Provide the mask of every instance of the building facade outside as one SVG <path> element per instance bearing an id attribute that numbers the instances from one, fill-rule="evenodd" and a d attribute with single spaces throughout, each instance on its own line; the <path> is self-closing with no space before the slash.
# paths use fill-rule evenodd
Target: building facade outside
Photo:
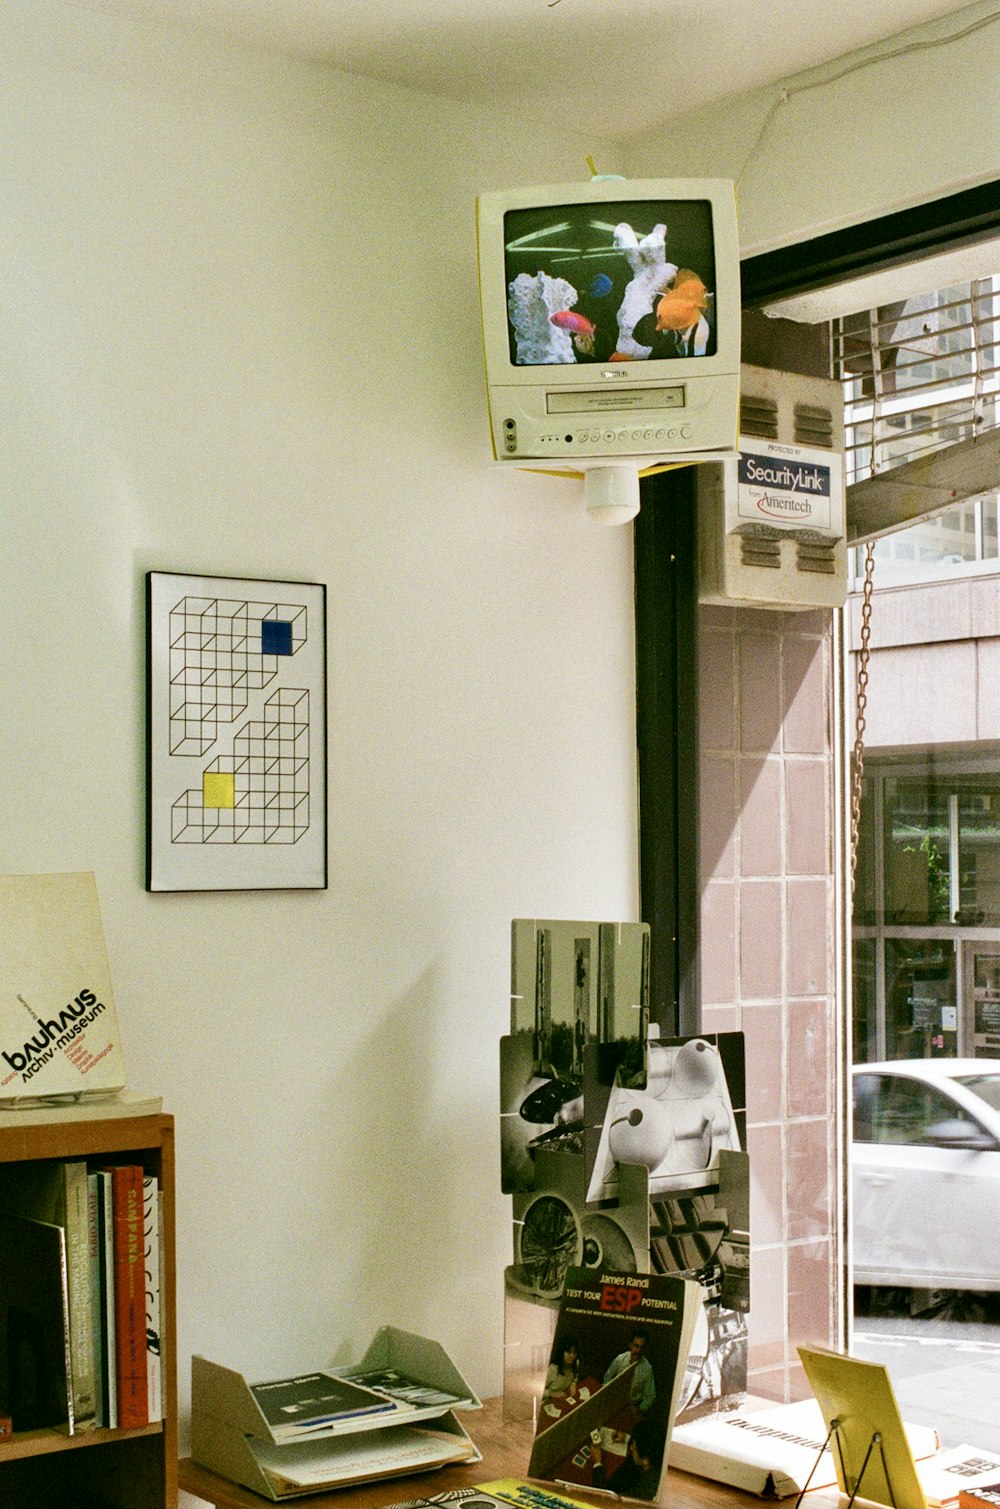
<path id="1" fill-rule="evenodd" d="M 867 693 L 864 709 L 864 781 L 858 828 L 853 915 L 853 1061 L 921 1057 L 1000 1056 L 1000 698 L 996 693 L 1000 656 L 1000 552 L 998 548 L 998 498 L 996 493 L 968 501 L 874 542 Z M 997 425 L 999 281 L 995 276 L 833 322 L 833 351 L 844 383 L 849 434 L 848 482 L 892 468 L 928 451 L 977 436 Z M 861 652 L 866 551 L 855 550 L 855 579 L 846 617 L 846 703 L 853 730 Z"/>

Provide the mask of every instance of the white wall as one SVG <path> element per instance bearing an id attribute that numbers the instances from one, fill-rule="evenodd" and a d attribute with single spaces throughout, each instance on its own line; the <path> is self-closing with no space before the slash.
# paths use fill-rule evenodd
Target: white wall
<path id="1" fill-rule="evenodd" d="M 996 177 L 1000 168 L 996 124 L 1000 111 L 1000 70 L 996 67 L 1000 37 L 994 0 L 980 0 L 974 5 L 825 66 L 675 118 L 662 129 L 628 145 L 626 170 L 630 175 L 721 176 L 736 179 L 741 242 L 745 254 L 768 250 L 935 198 Z"/>
<path id="2" fill-rule="evenodd" d="M 3 569 L 2 869 L 11 872 L 93 868 L 98 880 L 131 1086 L 161 1093 L 178 1126 L 179 1381 L 185 1398 L 193 1350 L 261 1375 L 358 1354 L 383 1321 L 438 1336 L 484 1394 L 500 1388 L 503 1273 L 510 1246 L 509 1200 L 499 1190 L 496 1041 L 509 1022 L 509 922 L 514 915 L 635 919 L 637 904 L 631 531 L 590 526 L 573 483 L 495 469 L 489 458 L 474 254 L 474 197 L 482 188 L 582 176 L 593 142 L 298 63 L 132 23 L 96 7 L 2 0 L 0 176 L 0 496 Z M 322 580 L 329 584 L 330 888 L 323 894 L 148 895 L 144 889 L 144 572 L 155 569 Z"/>

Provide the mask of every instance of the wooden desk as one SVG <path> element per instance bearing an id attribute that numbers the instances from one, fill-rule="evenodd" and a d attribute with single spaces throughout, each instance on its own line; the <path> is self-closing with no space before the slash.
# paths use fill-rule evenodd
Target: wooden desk
<path id="1" fill-rule="evenodd" d="M 530 1423 L 504 1423 L 501 1399 L 487 1400 L 482 1410 L 462 1414 L 462 1421 L 482 1454 L 482 1461 L 394 1479 L 375 1484 L 320 1493 L 284 1501 L 308 1509 L 380 1509 L 428 1495 L 505 1478 L 525 1478 L 531 1448 L 532 1432 Z M 760 1509 L 764 1501 L 749 1493 L 669 1469 L 664 1502 L 674 1509 Z M 211 1472 L 187 1458 L 179 1463 L 179 1487 L 219 1509 L 261 1509 L 272 1501 Z M 608 1496 L 591 1496 L 584 1488 L 556 1488 L 557 1493 L 608 1509 Z"/>

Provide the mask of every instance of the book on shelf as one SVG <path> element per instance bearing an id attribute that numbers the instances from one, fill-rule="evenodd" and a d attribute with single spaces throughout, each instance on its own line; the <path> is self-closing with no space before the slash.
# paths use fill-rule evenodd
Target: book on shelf
<path id="1" fill-rule="evenodd" d="M 99 1246 L 98 1266 L 99 1302 L 99 1334 L 95 1344 L 101 1355 L 101 1374 L 102 1384 L 101 1401 L 104 1424 L 111 1429 L 118 1426 L 117 1360 L 114 1243 L 113 1182 L 110 1169 L 98 1169 L 91 1176 L 96 1184 Z"/>
<path id="2" fill-rule="evenodd" d="M 150 1422 L 159 1421 L 163 1415 L 161 1371 L 161 1309 L 160 1276 L 161 1221 L 159 1183 L 154 1175 L 143 1175 L 143 1250 L 144 1272 L 145 1336 L 147 1374 L 147 1417 Z"/>
<path id="3" fill-rule="evenodd" d="M 94 1357 L 94 1333 L 90 1271 L 90 1224 L 87 1167 L 84 1161 L 77 1159 L 14 1165 L 5 1170 L 2 1199 L 10 1210 L 63 1229 L 67 1272 L 71 1358 L 71 1387 L 74 1430 L 83 1430 L 96 1425 L 97 1408 Z"/>
<path id="4" fill-rule="evenodd" d="M 602 1273 L 600 1269 L 569 1268 L 554 1332 L 550 1367 L 573 1373 L 573 1388 L 546 1390 L 538 1416 L 528 1476 L 654 1502 L 658 1501 L 664 1484 L 670 1438 L 695 1325 L 704 1303 L 704 1291 L 695 1281 L 674 1275 Z"/>
<path id="5" fill-rule="evenodd" d="M 91 1171 L 83 1160 L 43 1160 L 5 1166 L 0 1177 L 0 1410 L 13 1416 L 13 1430 L 56 1428 L 72 1434 L 95 1427 L 138 1426 L 163 1418 L 162 1361 L 160 1354 L 162 1241 L 159 1184 L 138 1165 Z"/>
<path id="6" fill-rule="evenodd" d="M 13 1431 L 26 1431 L 53 1428 L 74 1435 L 74 1423 L 68 1277 L 64 1228 L 5 1210 L 0 1212 L 0 1412 L 11 1419 Z"/>
<path id="7" fill-rule="evenodd" d="M 117 1418 L 119 1427 L 138 1427 L 148 1423 L 148 1370 L 146 1336 L 145 1271 L 143 1241 L 143 1169 L 141 1165 L 125 1164 L 110 1168 L 112 1197 Z"/>
<path id="8" fill-rule="evenodd" d="M 817 1401 L 812 1397 L 791 1404 L 776 1405 L 750 1400 L 733 1409 L 723 1410 L 674 1424 L 670 1448 L 670 1466 L 769 1498 L 796 1495 L 809 1484 L 810 1489 L 826 1488 L 836 1484 L 836 1469 L 830 1448 L 826 1444 L 828 1430 Z M 915 1458 L 930 1457 L 939 1449 L 939 1437 L 934 1427 L 905 1424 L 905 1429 Z"/>
<path id="9" fill-rule="evenodd" d="M 96 1425 L 97 1401 L 93 1338 L 94 1331 L 90 1271 L 90 1227 L 87 1166 L 81 1159 L 62 1163 L 58 1205 L 66 1235 L 73 1400 L 76 1429 Z"/>
<path id="10" fill-rule="evenodd" d="M 313 1371 L 287 1378 L 251 1384 L 250 1390 L 275 1441 L 289 1440 L 319 1431 L 333 1433 L 347 1424 L 353 1429 L 358 1421 L 376 1415 L 404 1413 L 407 1405 L 326 1371 Z"/>
<path id="11" fill-rule="evenodd" d="M 107 1363 L 104 1342 L 106 1323 L 103 1281 L 103 1221 L 99 1175 L 90 1171 L 87 1175 L 89 1280 L 91 1293 L 92 1349 L 94 1376 L 95 1414 L 96 1424 L 102 1427 L 108 1425 L 106 1369 Z"/>

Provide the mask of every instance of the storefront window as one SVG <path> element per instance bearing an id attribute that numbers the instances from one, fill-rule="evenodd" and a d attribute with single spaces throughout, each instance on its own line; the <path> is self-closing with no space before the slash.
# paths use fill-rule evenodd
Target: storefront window
<path id="1" fill-rule="evenodd" d="M 958 1039 L 958 1004 L 956 970 L 956 946 L 953 940 L 931 940 L 891 939 L 886 941 L 886 1058 L 899 1059 L 956 1056 Z"/>
<path id="2" fill-rule="evenodd" d="M 998 497 L 994 494 L 981 502 L 982 555 L 983 559 L 995 559 L 1000 551 L 998 551 Z"/>
<path id="3" fill-rule="evenodd" d="M 995 945 L 975 945 L 972 960 L 973 1021 L 973 1043 L 975 1056 L 996 1057 L 1000 1051 L 1000 952 Z M 996 1104 L 992 1097 L 989 1103 Z"/>
<path id="4" fill-rule="evenodd" d="M 855 1060 L 859 1062 L 869 1062 L 879 1057 L 878 1042 L 878 1005 L 876 971 L 876 942 L 873 938 L 855 939 L 853 951 L 853 1040 Z"/>
<path id="5" fill-rule="evenodd" d="M 932 925 L 950 922 L 950 823 L 948 790 L 926 778 L 889 778 L 885 782 L 885 920 L 887 924 Z"/>
<path id="6" fill-rule="evenodd" d="M 872 779 L 867 775 L 863 780 L 855 854 L 853 885 L 853 914 L 855 926 L 872 927 L 878 923 L 878 885 L 877 880 L 879 854 L 875 821 L 876 811 Z"/>
<path id="7" fill-rule="evenodd" d="M 984 498 L 966 503 L 877 540 L 874 549 L 874 582 L 877 587 L 964 576 L 985 571 L 996 572 L 998 559 L 997 494 L 991 494 Z M 855 591 L 859 589 L 864 573 L 864 552 L 856 547 L 852 550 L 851 567 Z"/>
<path id="8" fill-rule="evenodd" d="M 964 926 L 1000 926 L 1000 778 L 992 777 L 969 784 L 962 780 L 958 794 L 958 815 L 960 870 L 960 905 L 955 921 Z"/>
<path id="9" fill-rule="evenodd" d="M 957 760 L 920 767 L 871 761 L 865 768 L 853 889 L 853 1062 L 916 1057 L 1000 1056 L 1000 771 Z"/>

